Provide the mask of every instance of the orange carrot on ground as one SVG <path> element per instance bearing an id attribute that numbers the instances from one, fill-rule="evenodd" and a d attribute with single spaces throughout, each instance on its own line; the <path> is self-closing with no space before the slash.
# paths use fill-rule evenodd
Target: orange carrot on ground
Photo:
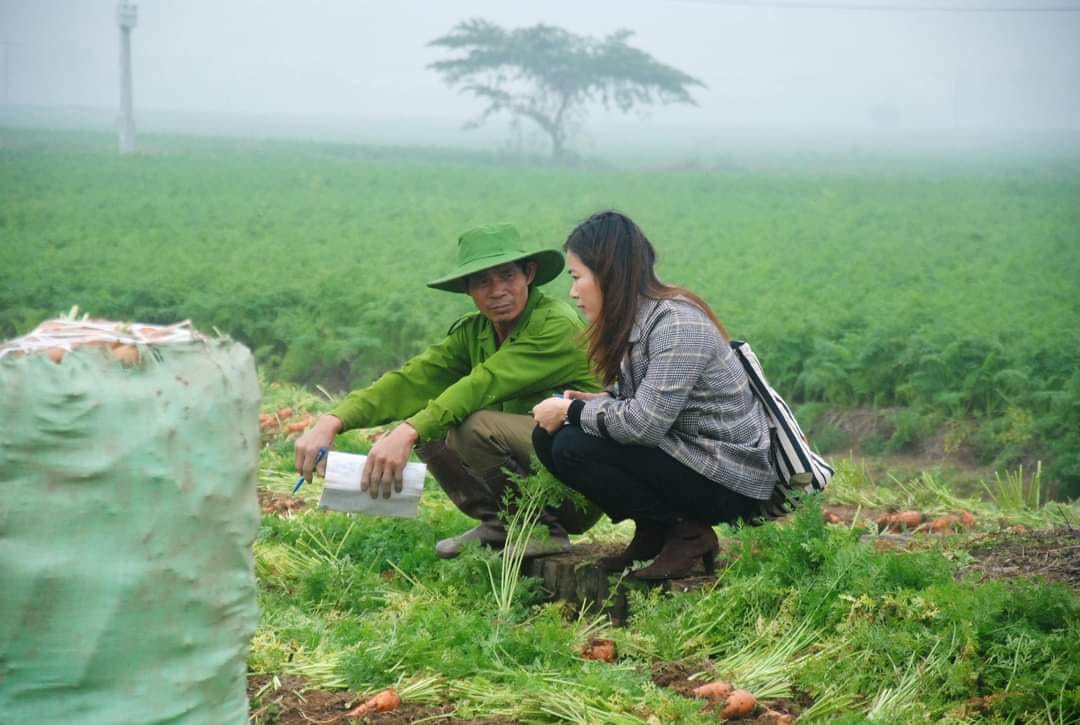
<path id="1" fill-rule="evenodd" d="M 924 517 L 922 513 L 918 511 L 904 511 L 895 515 L 893 523 L 897 526 L 913 529 L 922 523 Z"/>
<path id="2" fill-rule="evenodd" d="M 283 407 L 276 412 L 276 416 L 281 420 L 285 420 L 293 416 L 293 409 L 289 407 Z"/>
<path id="3" fill-rule="evenodd" d="M 926 524 L 927 531 L 931 533 L 944 533 L 956 530 L 960 525 L 960 517 L 953 515 L 947 515 L 935 519 Z"/>
<path id="4" fill-rule="evenodd" d="M 727 697 L 727 703 L 719 715 L 725 720 L 741 718 L 752 714 L 756 705 L 756 698 L 748 691 L 741 689 L 736 689 Z"/>
<path id="5" fill-rule="evenodd" d="M 879 528 L 886 528 L 896 530 L 906 529 L 911 530 L 919 526 L 923 520 L 923 514 L 918 511 L 904 511 L 896 513 L 884 515 L 877 520 L 877 524 Z"/>
<path id="6" fill-rule="evenodd" d="M 731 684 L 722 680 L 718 680 L 699 686 L 693 690 L 693 696 L 706 698 L 714 702 L 725 700 L 732 692 L 733 688 Z"/>
<path id="7" fill-rule="evenodd" d="M 391 687 L 380 692 L 365 702 L 347 713 L 345 717 L 354 718 L 361 718 L 374 713 L 388 712 L 393 710 L 400 706 L 401 702 L 401 698 Z"/>
<path id="8" fill-rule="evenodd" d="M 791 725 L 795 720 L 794 716 L 789 713 L 775 710 L 768 708 L 764 714 L 765 717 L 771 719 L 773 725 Z"/>
<path id="9" fill-rule="evenodd" d="M 586 646 L 582 652 L 582 658 L 608 662 L 616 660 L 616 651 L 614 641 L 607 639 L 594 639 Z"/>
<path id="10" fill-rule="evenodd" d="M 312 418 L 307 417 L 297 422 L 290 424 L 285 427 L 286 433 L 290 434 L 304 431 L 312 422 Z"/>
<path id="11" fill-rule="evenodd" d="M 976 521 L 976 517 L 972 513 L 967 511 L 963 511 L 960 515 L 960 520 L 963 526 L 967 528 L 971 528 L 975 526 Z"/>

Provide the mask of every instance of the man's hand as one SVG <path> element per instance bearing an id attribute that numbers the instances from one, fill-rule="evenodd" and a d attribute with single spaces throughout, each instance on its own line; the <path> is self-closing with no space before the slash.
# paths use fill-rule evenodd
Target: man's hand
<path id="1" fill-rule="evenodd" d="M 376 498 L 380 492 L 385 499 L 391 497 L 391 487 L 399 493 L 403 489 L 403 471 L 413 447 L 419 438 L 418 431 L 407 423 L 402 423 L 387 435 L 374 444 L 367 456 L 366 464 L 361 477 L 361 490 L 369 492 L 372 498 Z"/>
<path id="2" fill-rule="evenodd" d="M 314 464 L 320 448 L 331 449 L 335 436 L 342 431 L 343 425 L 340 419 L 331 415 L 322 415 L 316 424 L 297 439 L 294 445 L 296 470 L 309 482 L 313 480 Z M 325 458 L 320 464 L 318 471 L 321 475 L 325 475 Z"/>
<path id="3" fill-rule="evenodd" d="M 572 401 L 568 399 L 552 397 L 544 400 L 537 404 L 532 410 L 534 419 L 538 425 L 550 434 L 554 434 L 567 420 L 567 413 Z"/>

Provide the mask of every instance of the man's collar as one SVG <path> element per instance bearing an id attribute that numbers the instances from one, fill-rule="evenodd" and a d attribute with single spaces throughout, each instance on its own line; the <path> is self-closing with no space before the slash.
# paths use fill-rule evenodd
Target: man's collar
<path id="1" fill-rule="evenodd" d="M 528 324 L 535 308 L 544 295 L 537 287 L 531 287 L 526 305 L 518 319 L 516 321 L 507 339 L 512 341 Z"/>
<path id="2" fill-rule="evenodd" d="M 537 287 L 532 287 L 525 307 L 517 319 L 510 333 L 506 339 L 508 341 L 512 341 L 528 324 L 535 308 L 544 297 L 543 293 Z M 485 340 L 490 339 L 494 342 L 495 336 L 494 324 L 490 320 L 485 318 L 487 324 L 482 327 L 480 337 Z"/>

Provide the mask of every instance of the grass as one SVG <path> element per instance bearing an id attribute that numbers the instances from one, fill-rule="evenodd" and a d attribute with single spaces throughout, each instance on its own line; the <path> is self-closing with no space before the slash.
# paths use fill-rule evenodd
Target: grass
<path id="1" fill-rule="evenodd" d="M 1035 473 L 1028 479 L 1024 477 L 1023 465 L 1014 472 L 1006 471 L 1004 477 L 995 471 L 995 478 L 993 483 L 984 483 L 984 488 L 989 496 L 1000 509 L 1012 511 L 1037 511 L 1041 503 L 1041 481 L 1042 469 L 1040 461 L 1036 467 Z"/>
<path id="2" fill-rule="evenodd" d="M 509 615 L 514 604 L 516 592 L 521 579 L 521 568 L 530 538 L 536 530 L 546 503 L 543 488 L 525 485 L 530 480 L 526 477 L 516 476 L 512 478 L 517 485 L 518 495 L 511 497 L 509 493 L 504 503 L 505 509 L 510 512 L 506 522 L 506 540 L 500 560 L 499 570 L 500 576 L 497 583 L 492 572 L 494 567 L 488 566 L 489 579 L 499 615 L 505 617 Z"/>

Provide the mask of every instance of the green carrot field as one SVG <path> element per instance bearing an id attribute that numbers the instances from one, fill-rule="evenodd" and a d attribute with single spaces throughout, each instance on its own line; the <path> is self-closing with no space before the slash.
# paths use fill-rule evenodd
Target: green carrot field
<path id="1" fill-rule="evenodd" d="M 20 334 L 75 305 L 95 317 L 165 323 L 190 318 L 200 329 L 232 335 L 253 349 L 264 385 L 264 411 L 318 414 L 335 396 L 394 367 L 442 334 L 469 301 L 423 287 L 452 264 L 456 235 L 479 222 L 513 221 L 533 245 L 559 246 L 576 221 L 601 208 L 617 208 L 636 218 L 658 249 L 662 277 L 702 293 L 735 336 L 751 341 L 769 376 L 840 471 L 828 492 L 782 523 L 720 532 L 728 551 L 720 577 L 680 595 L 634 588 L 625 623 L 547 600 L 539 580 L 524 577 L 507 591 L 500 558 L 481 549 L 448 563 L 435 559 L 434 542 L 469 526 L 430 479 L 419 521 L 380 520 L 316 511 L 317 483 L 291 499 L 291 441 L 280 428 L 265 431 L 260 485 L 265 514 L 255 552 L 262 617 L 249 660 L 253 722 L 327 721 L 387 685 L 399 689 L 405 710 L 372 722 L 711 722 L 720 710 L 689 694 L 692 686 L 722 677 L 757 695 L 759 722 L 846 722 L 1080 722 L 1080 507 L 1080 439 L 1080 170 L 1047 163 L 967 165 L 959 172 L 931 158 L 897 168 L 873 164 L 746 163 L 722 171 L 557 167 L 474 153 L 298 143 L 147 137 L 142 154 L 120 158 L 106 135 L 0 130 L 0 339 Z M 878 516 L 909 508 L 933 517 L 970 512 L 976 522 L 937 533 L 879 532 Z M 930 448 L 961 459 L 977 478 L 960 487 L 942 469 L 889 469 L 894 457 L 918 457 Z M 581 651 L 597 637 L 615 641 L 615 662 L 585 661 Z M 627 538 L 629 531 L 604 523 L 575 543 L 593 545 Z M 371 431 L 341 437 L 345 449 L 366 451 Z M 875 421 L 870 433 L 845 426 L 854 417 Z M 1045 569 L 1014 552 L 1040 552 Z M 560 279 L 549 293 L 564 296 L 569 285 Z"/>
<path id="2" fill-rule="evenodd" d="M 96 316 L 163 322 L 186 318 L 236 337 L 251 347 L 266 378 L 343 390 L 365 383 L 420 350 L 469 308 L 466 301 L 423 286 L 451 264 L 457 233 L 493 219 L 516 222 L 533 245 L 559 246 L 575 223 L 597 209 L 616 207 L 636 218 L 659 249 L 661 274 L 704 295 L 733 333 L 755 345 L 775 386 L 804 407 L 810 429 L 824 409 L 866 407 L 886 412 L 885 431 L 861 443 L 871 454 L 911 450 L 941 431 L 975 463 L 1003 468 L 1045 460 L 1049 487 L 1058 497 L 1080 495 L 1080 173 L 1067 165 L 962 166 L 964 175 L 930 158 L 893 175 L 867 161 L 859 173 L 806 174 L 767 165 L 768 173 L 684 173 L 509 165 L 487 156 L 311 143 L 264 143 L 173 138 L 149 139 L 146 154 L 117 158 L 107 136 L 4 130 L 0 136 L 0 336 L 11 337 L 74 305 Z M 826 449 L 850 443 L 831 429 L 821 437 Z M 562 280 L 548 287 L 555 296 L 567 293 Z"/>

